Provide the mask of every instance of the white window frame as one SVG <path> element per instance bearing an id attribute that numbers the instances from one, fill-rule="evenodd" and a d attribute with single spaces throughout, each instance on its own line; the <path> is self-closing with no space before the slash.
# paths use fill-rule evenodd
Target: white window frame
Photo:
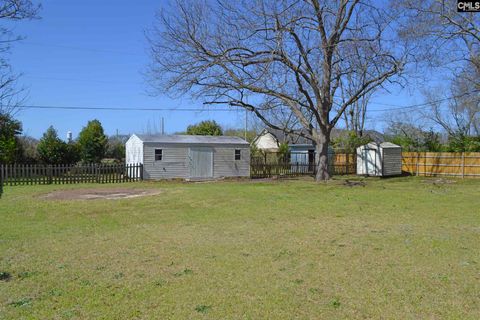
<path id="1" fill-rule="evenodd" d="M 241 160 L 241 149 L 235 149 L 234 152 L 234 160 L 237 161 Z M 238 152 L 238 160 L 237 157 L 237 150 Z"/>

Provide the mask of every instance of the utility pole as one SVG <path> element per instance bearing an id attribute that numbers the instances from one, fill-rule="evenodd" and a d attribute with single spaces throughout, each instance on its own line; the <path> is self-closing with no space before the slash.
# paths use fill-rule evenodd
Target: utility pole
<path id="1" fill-rule="evenodd" d="M 248 122 L 247 124 L 248 115 L 248 111 L 245 107 L 245 120 L 244 137 L 245 141 L 247 141 L 247 130 Z M 246 96 L 246 101 L 248 105 L 248 96 Z"/>
<path id="2" fill-rule="evenodd" d="M 244 135 L 244 139 L 247 140 L 247 128 L 248 122 L 247 124 L 248 111 L 249 110 L 245 109 L 245 122 Z"/>
<path id="3" fill-rule="evenodd" d="M 161 130 L 163 136 L 165 134 L 164 125 L 164 118 L 162 115 L 161 120 Z"/>

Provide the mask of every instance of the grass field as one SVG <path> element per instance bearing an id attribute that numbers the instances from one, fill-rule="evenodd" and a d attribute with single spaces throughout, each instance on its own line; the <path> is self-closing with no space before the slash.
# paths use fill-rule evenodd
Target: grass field
<path id="1" fill-rule="evenodd" d="M 114 200 L 51 200 L 38 197 L 58 189 L 111 188 L 119 185 L 40 186 L 7 187 L 0 203 L 0 307 L 0 319 L 478 319 L 480 314 L 480 179 L 445 183 L 411 177 L 380 180 L 367 178 L 365 186 L 345 187 L 343 179 L 318 185 L 310 181 L 183 183 L 146 183 L 124 184 L 122 188 L 158 188 L 162 193 L 148 197 Z"/>

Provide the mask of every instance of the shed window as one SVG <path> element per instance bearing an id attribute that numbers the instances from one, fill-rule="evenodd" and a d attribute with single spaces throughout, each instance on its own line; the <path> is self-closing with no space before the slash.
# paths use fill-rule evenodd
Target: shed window
<path id="1" fill-rule="evenodd" d="M 160 149 L 155 149 L 155 161 L 161 161 L 162 159 L 163 153 L 162 151 L 164 150 Z"/>
<path id="2" fill-rule="evenodd" d="M 241 150 L 239 149 L 235 149 L 235 160 L 241 160 Z"/>

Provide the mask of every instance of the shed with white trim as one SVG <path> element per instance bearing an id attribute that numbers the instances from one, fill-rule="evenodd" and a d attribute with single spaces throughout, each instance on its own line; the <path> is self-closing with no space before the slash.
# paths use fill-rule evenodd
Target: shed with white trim
<path id="1" fill-rule="evenodd" d="M 126 143 L 126 164 L 143 163 L 143 178 L 155 180 L 177 178 L 194 180 L 213 179 L 224 177 L 250 177 L 250 148 L 249 143 L 239 137 L 225 136 L 166 135 L 153 135 L 133 134 Z"/>
<path id="2" fill-rule="evenodd" d="M 401 147 L 389 142 L 378 143 L 372 142 L 357 148 L 357 175 L 376 176 L 393 176 L 402 174 L 402 151 Z"/>

